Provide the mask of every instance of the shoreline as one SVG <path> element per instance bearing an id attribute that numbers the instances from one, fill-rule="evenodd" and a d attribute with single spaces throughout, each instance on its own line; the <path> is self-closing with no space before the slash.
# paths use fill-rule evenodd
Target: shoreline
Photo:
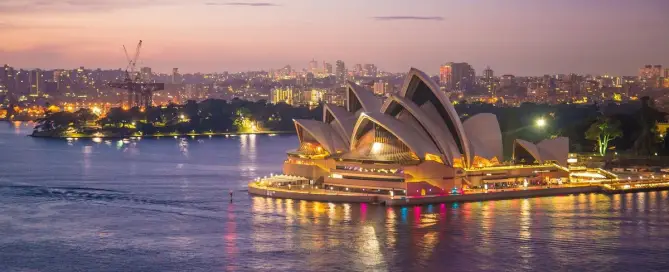
<path id="1" fill-rule="evenodd" d="M 116 139 L 139 138 L 152 138 L 175 137 L 219 137 L 228 136 L 251 135 L 288 135 L 295 134 L 295 131 L 262 131 L 258 132 L 234 132 L 212 133 L 188 133 L 182 134 L 178 133 L 160 134 L 138 135 L 115 135 L 107 136 L 85 135 L 58 136 L 44 135 L 36 135 L 32 133 L 26 136 L 37 138 L 56 139 L 91 139 L 95 138 L 104 139 Z"/>
<path id="2" fill-rule="evenodd" d="M 545 197 L 587 193 L 608 194 L 606 195 L 636 192 L 651 191 L 660 191 L 669 190 L 669 186 L 663 186 L 651 188 L 610 190 L 599 184 L 585 184 L 581 185 L 534 189 L 521 189 L 505 191 L 478 193 L 473 193 L 458 195 L 441 195 L 412 197 L 366 194 L 338 192 L 335 193 L 324 190 L 303 191 L 261 186 L 254 182 L 248 183 L 248 192 L 250 195 L 273 198 L 340 203 L 361 203 L 376 204 L 388 206 L 407 206 L 462 202 L 473 202 L 503 200 Z"/>

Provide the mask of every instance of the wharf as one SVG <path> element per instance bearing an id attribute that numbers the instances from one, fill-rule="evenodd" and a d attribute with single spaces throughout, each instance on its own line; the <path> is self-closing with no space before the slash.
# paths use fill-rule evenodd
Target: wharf
<path id="1" fill-rule="evenodd" d="M 463 202 L 472 202 L 498 200 L 526 198 L 554 196 L 585 193 L 594 193 L 602 191 L 600 186 L 596 186 L 586 185 L 588 186 L 559 187 L 555 188 L 525 189 L 508 190 L 495 192 L 491 192 L 471 193 L 459 195 L 430 196 L 416 197 L 393 197 L 385 200 L 384 204 L 389 206 L 412 205 L 418 205 L 442 203 Z"/>
<path id="2" fill-rule="evenodd" d="M 362 203 L 368 203 L 383 204 L 388 206 L 409 205 L 417 205 L 456 202 L 469 202 L 510 199 L 536 197 L 553 196 L 584 193 L 592 193 L 601 191 L 601 186 L 596 185 L 574 186 L 565 186 L 549 188 L 540 188 L 514 189 L 474 193 L 469 193 L 461 195 L 414 196 L 416 197 L 353 193 L 320 189 L 290 189 L 283 187 L 266 187 L 253 182 L 249 184 L 248 192 L 253 195 L 277 198 L 300 200 L 331 202 Z"/>
<path id="3" fill-rule="evenodd" d="M 170 137 L 178 138 L 185 137 L 189 137 L 193 138 L 200 137 L 223 137 L 253 135 L 267 135 L 271 136 L 278 135 L 286 135 L 295 134 L 295 131 L 260 131 L 256 132 L 224 132 L 216 133 L 212 132 L 198 133 L 172 133 L 140 134 L 113 134 L 109 133 L 103 134 L 84 134 L 52 135 L 47 132 L 39 132 L 28 135 L 35 138 L 42 138 L 65 139 L 69 140 L 78 139 L 103 139 L 101 140 L 110 139 L 156 139 Z"/>
<path id="4" fill-rule="evenodd" d="M 606 184 L 602 184 L 602 192 L 609 194 L 615 194 L 633 192 L 656 191 L 665 190 L 669 190 L 669 180 L 663 178 L 661 179 L 647 180 L 643 181 L 629 182 L 621 182 Z"/>
<path id="5" fill-rule="evenodd" d="M 404 196 L 396 196 L 335 191 L 320 189 L 313 189 L 297 186 L 292 188 L 283 186 L 267 186 L 254 182 L 249 183 L 248 194 L 268 197 L 310 201 L 381 204 L 389 206 L 420 205 L 459 202 L 473 202 L 512 199 L 555 196 L 586 193 L 597 193 L 614 194 L 645 191 L 669 190 L 669 179 L 658 179 L 657 180 L 631 181 L 611 181 L 604 183 L 581 183 L 547 187 L 539 187 L 517 188 L 501 190 L 473 190 L 461 195 Z"/>

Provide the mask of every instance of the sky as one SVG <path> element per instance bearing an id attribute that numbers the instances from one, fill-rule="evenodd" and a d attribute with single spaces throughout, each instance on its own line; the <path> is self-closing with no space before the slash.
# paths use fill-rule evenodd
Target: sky
<path id="1" fill-rule="evenodd" d="M 341 58 L 350 67 L 357 63 L 374 63 L 383 71 L 404 72 L 413 66 L 432 74 L 437 73 L 440 65 L 447 62 L 469 62 L 479 74 L 489 65 L 497 74 L 532 75 L 567 73 L 634 75 L 643 64 L 659 64 L 669 68 L 669 0 L 258 0 L 0 0 L 0 63 L 22 68 L 125 68 L 126 59 L 121 46 L 126 45 L 132 53 L 138 40 L 144 40 L 138 65 L 152 67 L 154 71 L 167 72 L 177 66 L 181 72 L 234 72 L 278 68 L 288 64 L 299 69 L 307 66 L 310 60 L 333 62 Z"/>

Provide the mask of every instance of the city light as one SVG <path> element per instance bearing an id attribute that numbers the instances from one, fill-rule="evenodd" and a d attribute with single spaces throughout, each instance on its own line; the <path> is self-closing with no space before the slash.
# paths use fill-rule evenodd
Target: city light
<path id="1" fill-rule="evenodd" d="M 544 118 L 540 118 L 535 121 L 535 125 L 540 128 L 542 128 L 546 126 L 546 120 Z"/>
<path id="2" fill-rule="evenodd" d="M 101 108 L 100 108 L 96 106 L 95 106 L 91 108 L 91 112 L 97 115 L 101 115 L 102 113 L 102 112 Z"/>

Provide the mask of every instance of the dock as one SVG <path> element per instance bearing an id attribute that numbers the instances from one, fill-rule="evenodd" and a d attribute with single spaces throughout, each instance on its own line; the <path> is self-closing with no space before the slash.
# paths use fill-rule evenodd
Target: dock
<path id="1" fill-rule="evenodd" d="M 622 193 L 635 192 L 656 191 L 669 190 L 669 179 L 663 179 L 645 180 L 638 180 L 634 182 L 625 182 L 625 181 L 607 184 L 601 184 L 602 192 L 609 194 L 617 194 Z"/>
<path id="2" fill-rule="evenodd" d="M 367 203 L 391 206 L 421 205 L 460 202 L 473 202 L 555 196 L 589 193 L 617 194 L 635 192 L 669 190 L 669 178 L 663 177 L 654 179 L 624 180 L 611 180 L 599 182 L 583 182 L 549 186 L 509 188 L 502 190 L 467 190 L 462 194 L 452 194 L 417 196 L 410 196 L 370 194 L 328 190 L 304 184 L 296 185 L 268 186 L 259 182 L 250 182 L 248 192 L 252 195 L 276 198 L 339 203 Z"/>

